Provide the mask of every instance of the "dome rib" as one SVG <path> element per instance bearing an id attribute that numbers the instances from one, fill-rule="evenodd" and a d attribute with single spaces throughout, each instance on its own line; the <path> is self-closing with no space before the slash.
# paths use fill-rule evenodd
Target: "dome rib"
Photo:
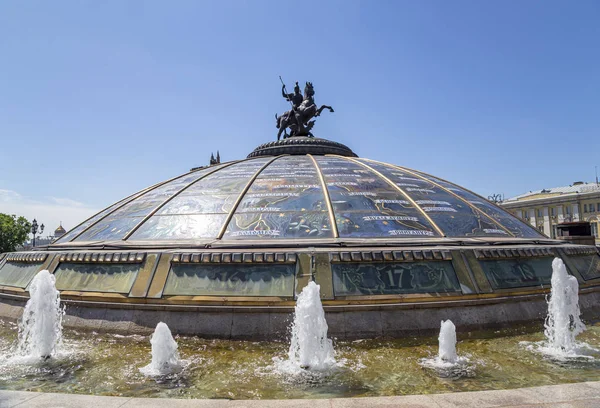
<path id="1" fill-rule="evenodd" d="M 151 211 L 122 238 L 123 241 L 127 240 L 133 234 L 146 222 L 163 207 L 176 197 L 180 195 L 181 193 L 208 176 L 218 171 L 228 167 L 235 164 L 249 160 L 245 159 L 243 160 L 233 161 L 225 164 L 221 166 L 217 166 L 211 171 L 205 173 L 201 176 L 186 185 L 174 194 L 165 200 Z"/>
<path id="2" fill-rule="evenodd" d="M 419 174 L 424 177 L 425 177 L 430 181 L 438 180 L 444 182 L 478 198 L 482 200 L 482 202 L 488 203 L 500 213 L 505 215 L 516 222 L 516 225 L 525 225 L 534 235 L 539 236 L 540 234 L 534 227 L 527 223 L 522 222 L 519 218 L 490 201 L 468 189 L 457 184 L 421 171 L 419 171 L 412 169 L 407 169 Z M 484 210 L 479 209 L 487 215 Z"/>
<path id="3" fill-rule="evenodd" d="M 339 238 L 339 233 L 335 216 L 333 209 L 333 207 L 327 186 L 325 182 L 323 174 L 317 162 L 311 154 L 306 154 L 310 158 L 314 165 L 321 183 L 325 199 L 329 214 L 331 225 L 332 230 L 335 238 Z"/>
<path id="4" fill-rule="evenodd" d="M 391 180 L 383 174 L 377 170 L 367 164 L 360 161 L 354 158 L 334 155 L 330 156 L 341 158 L 358 164 L 364 167 L 375 174 L 379 177 L 384 180 L 390 185 L 404 196 L 424 217 L 433 226 L 436 231 L 440 236 L 445 237 L 446 235 L 440 228 L 431 218 L 421 207 L 421 206 L 414 201 L 401 187 L 397 185 Z"/>
<path id="5" fill-rule="evenodd" d="M 464 202 L 473 209 L 479 213 L 486 217 L 496 225 L 508 233 L 512 238 L 517 236 L 507 228 L 500 223 L 495 219 L 487 214 L 464 198 L 455 193 L 454 192 L 431 179 L 425 177 L 409 169 L 401 166 L 393 165 L 392 166 L 415 176 L 419 178 L 432 183 L 441 189 L 452 195 L 458 199 Z"/>
<path id="6" fill-rule="evenodd" d="M 227 229 L 239 205 L 243 199 L 249 189 L 261 172 L 265 169 L 272 163 L 276 160 L 287 155 L 274 156 L 270 161 L 268 161 L 258 170 L 255 173 L 248 181 L 244 188 L 240 193 L 237 198 L 234 204 L 228 214 L 219 233 L 216 238 L 217 240 L 221 240 Z M 255 158 L 249 158 L 250 160 Z"/>
<path id="7" fill-rule="evenodd" d="M 117 205 L 110 206 L 97 213 L 72 229 L 60 239 L 55 242 L 59 243 L 64 237 L 66 242 L 72 242 L 92 227 L 134 200 L 151 191 L 173 181 L 189 175 L 193 173 L 193 171 L 189 172 L 155 184 L 139 191 L 117 202 Z M 84 224 L 106 211 L 106 213 L 88 225 L 67 241 L 66 240 L 71 233 Z M 107 210 L 114 206 L 113 210 L 107 211 Z"/>
<path id="8" fill-rule="evenodd" d="M 375 162 L 384 165 L 388 165 L 392 167 L 406 172 L 427 182 L 429 182 L 435 185 L 442 190 L 453 196 L 464 203 L 478 213 L 479 213 L 490 220 L 496 225 L 508 233 L 510 236 L 515 237 L 515 236 L 510 230 L 505 227 L 492 217 L 487 214 L 469 202 L 469 201 L 431 179 L 427 178 L 416 172 L 408 168 L 396 165 L 392 165 L 368 159 L 363 160 Z"/>
<path id="9" fill-rule="evenodd" d="M 119 201 L 84 221 L 55 242 L 58 248 L 76 244 L 82 246 L 142 242 L 153 241 L 164 243 L 176 240 L 200 244 L 200 239 L 214 241 L 305 238 L 318 239 L 383 238 L 409 239 L 415 236 L 473 238 L 543 238 L 535 229 L 489 201 L 463 187 L 417 170 L 366 158 L 350 157 L 338 154 L 314 155 L 307 152 L 303 154 L 282 154 L 237 160 L 219 165 L 203 167 L 146 188 Z"/>

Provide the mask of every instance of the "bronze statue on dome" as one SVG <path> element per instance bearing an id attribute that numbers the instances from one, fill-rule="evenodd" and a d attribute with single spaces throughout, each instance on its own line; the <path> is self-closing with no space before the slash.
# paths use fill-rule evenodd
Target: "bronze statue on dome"
<path id="1" fill-rule="evenodd" d="M 291 105 L 291 110 L 287 111 L 280 116 L 276 115 L 277 127 L 279 130 L 277 137 L 279 141 L 283 132 L 284 134 L 284 139 L 290 137 L 301 136 L 314 137 L 311 131 L 315 121 L 314 118 L 318 117 L 324 109 L 329 109 L 330 112 L 335 112 L 331 106 L 323 105 L 317 109 L 314 99 L 315 90 L 311 82 L 306 82 L 303 96 L 300 92 L 300 88 L 297 81 L 294 88 L 294 93 L 287 93 L 285 85 L 282 80 L 282 95 Z M 286 133 L 288 128 L 290 129 L 290 134 Z"/>

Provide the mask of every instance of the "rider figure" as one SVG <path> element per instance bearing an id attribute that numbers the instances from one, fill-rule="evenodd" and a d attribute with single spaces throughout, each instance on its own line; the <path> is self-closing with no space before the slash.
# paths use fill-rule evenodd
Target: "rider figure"
<path id="1" fill-rule="evenodd" d="M 294 93 L 286 94 L 285 91 L 285 85 L 283 85 L 282 90 L 282 95 L 284 98 L 292 103 L 292 108 L 294 111 L 299 107 L 303 100 L 303 96 L 300 91 L 300 87 L 297 81 L 294 88 Z"/>
<path id="2" fill-rule="evenodd" d="M 295 122 L 295 126 L 293 125 L 289 126 L 293 136 L 297 130 L 301 125 L 300 123 L 301 121 L 300 113 L 298 109 L 302 103 L 304 99 L 299 86 L 298 82 L 296 82 L 294 88 L 294 93 L 287 94 L 285 91 L 285 85 L 283 85 L 282 90 L 282 95 L 286 100 L 291 102 L 292 106 L 292 109 L 286 113 L 285 121 L 291 124 Z"/>

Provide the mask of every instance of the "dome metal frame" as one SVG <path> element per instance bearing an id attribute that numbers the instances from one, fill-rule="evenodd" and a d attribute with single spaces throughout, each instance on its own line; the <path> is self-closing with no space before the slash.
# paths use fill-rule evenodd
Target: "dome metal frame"
<path id="1" fill-rule="evenodd" d="M 331 236 L 306 239 L 294 238 L 273 240 L 260 238 L 239 240 L 224 236 L 243 199 L 262 173 L 279 160 L 294 155 L 260 156 L 264 163 L 259 162 L 235 199 L 232 206 L 224 216 L 224 221 L 214 236 L 169 240 L 158 239 L 152 240 L 137 240 L 133 238 L 137 230 L 166 206 L 194 186 L 213 175 L 232 166 L 255 161 L 257 157 L 234 161 L 197 169 L 154 185 L 129 196 L 86 220 L 49 245 L 47 249 L 54 249 L 95 247 L 126 248 L 134 246 L 142 248 L 158 248 L 193 247 L 206 248 L 255 246 L 292 247 L 305 245 L 328 246 L 351 245 L 480 245 L 482 241 L 508 243 L 557 243 L 539 234 L 535 229 L 499 207 L 469 190 L 447 181 L 415 170 L 374 160 L 349 156 L 331 155 L 316 156 L 321 160 L 330 158 L 358 166 L 370 175 L 380 179 L 388 185 L 390 191 L 405 198 L 410 204 L 433 228 L 437 235 L 425 238 L 413 237 L 392 237 L 380 236 L 360 237 L 342 236 L 338 230 L 338 224 L 329 186 L 325 179 L 323 170 L 313 155 L 304 153 L 312 164 L 322 191 L 332 232 Z M 415 180 L 430 184 L 469 209 L 481 219 L 503 232 L 504 236 L 487 237 L 461 236 L 448 236 L 429 214 L 420 203 L 414 200 L 406 189 L 378 170 L 376 166 L 383 166 L 387 169 L 400 171 L 409 175 Z M 119 239 L 93 240 L 83 240 L 79 238 L 92 228 L 120 211 L 137 200 L 171 184 L 191 177 L 189 182 L 183 183 L 169 196 L 160 201 L 147 212 Z M 487 212 L 451 189 L 460 189 L 472 195 L 488 205 L 492 205 L 498 213 L 511 218 L 512 222 L 531 231 L 534 236 L 520 237 Z"/>

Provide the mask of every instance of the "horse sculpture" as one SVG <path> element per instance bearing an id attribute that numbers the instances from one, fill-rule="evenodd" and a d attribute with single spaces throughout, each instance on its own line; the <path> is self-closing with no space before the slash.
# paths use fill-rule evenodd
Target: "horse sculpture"
<path id="1" fill-rule="evenodd" d="M 279 141 L 283 132 L 284 138 L 298 136 L 303 136 L 314 137 L 311 131 L 314 125 L 314 118 L 318 117 L 324 109 L 329 109 L 330 112 L 335 112 L 331 106 L 323 105 L 318 109 L 315 103 L 314 98 L 315 91 L 311 82 L 306 82 L 303 99 L 299 106 L 292 105 L 292 109 L 279 116 L 275 115 L 279 131 L 277 137 Z M 294 94 L 285 94 L 285 84 L 282 90 L 283 95 L 287 100 L 292 101 Z M 287 134 L 286 128 L 290 128 L 290 135 Z"/>

